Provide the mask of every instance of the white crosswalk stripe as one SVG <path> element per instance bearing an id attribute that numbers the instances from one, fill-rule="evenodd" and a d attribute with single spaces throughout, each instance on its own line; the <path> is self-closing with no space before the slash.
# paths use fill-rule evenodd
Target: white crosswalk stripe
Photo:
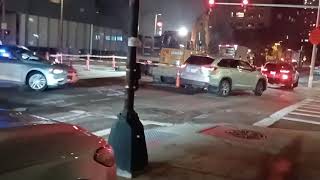
<path id="1" fill-rule="evenodd" d="M 301 102 L 288 107 L 281 110 L 280 111 L 273 114 L 269 117 L 255 123 L 254 125 L 256 126 L 265 127 L 269 127 L 280 121 L 287 121 L 304 123 L 316 125 L 320 125 L 320 96 L 315 96 L 313 97 L 305 100 Z"/>

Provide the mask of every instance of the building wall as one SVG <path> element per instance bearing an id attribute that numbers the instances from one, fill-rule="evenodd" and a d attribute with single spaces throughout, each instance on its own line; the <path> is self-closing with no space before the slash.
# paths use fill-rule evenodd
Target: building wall
<path id="1" fill-rule="evenodd" d="M 93 45 L 92 47 L 94 52 L 105 53 L 125 53 L 126 49 L 125 34 L 123 30 L 117 22 L 117 18 L 100 14 L 96 9 L 94 1 L 88 0 L 65 0 L 63 31 L 63 51 L 70 53 L 77 53 L 81 50 L 85 52 L 89 52 L 90 44 L 90 38 L 92 38 Z M 51 3 L 47 0 L 9 0 L 6 8 L 8 12 L 6 16 L 7 17 L 8 27 L 10 31 L 10 35 L 6 38 L 5 43 L 25 45 L 25 46 L 39 48 L 50 48 L 57 49 L 59 37 L 58 36 L 59 28 L 60 4 Z M 91 35 L 91 25 L 94 28 Z"/>

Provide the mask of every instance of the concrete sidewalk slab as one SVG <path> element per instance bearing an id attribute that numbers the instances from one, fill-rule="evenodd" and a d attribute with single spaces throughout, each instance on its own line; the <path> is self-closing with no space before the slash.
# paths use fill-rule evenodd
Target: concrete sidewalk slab
<path id="1" fill-rule="evenodd" d="M 246 180 L 295 180 L 302 179 L 315 180 L 320 178 L 320 156 L 317 155 L 320 150 L 320 143 L 315 143 L 320 140 L 320 134 L 315 132 L 306 132 L 276 129 L 261 128 L 249 126 L 221 124 L 211 125 L 207 124 L 201 125 L 187 124 L 164 128 L 160 128 L 146 132 L 150 165 L 146 172 L 142 175 L 136 178 L 140 180 L 171 179 L 177 180 L 178 179 L 185 180 L 189 179 Z M 158 135 L 162 133 L 167 134 L 167 139 L 155 142 L 148 140 L 150 131 L 157 131 Z M 255 137 L 255 133 L 264 135 L 261 138 L 249 138 Z M 206 129 L 205 134 L 198 133 Z"/>

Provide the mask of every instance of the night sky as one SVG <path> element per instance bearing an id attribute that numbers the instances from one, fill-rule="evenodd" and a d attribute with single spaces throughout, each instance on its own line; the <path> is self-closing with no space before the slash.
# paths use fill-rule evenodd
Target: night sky
<path id="1" fill-rule="evenodd" d="M 147 35 L 151 35 L 153 31 L 154 27 L 154 18 L 156 13 L 162 13 L 162 20 L 164 24 L 164 30 L 176 30 L 182 26 L 185 26 L 191 31 L 192 26 L 196 18 L 200 16 L 204 12 L 205 2 L 204 0 L 141 0 L 141 8 L 140 13 L 141 11 L 140 24 L 140 33 Z"/>

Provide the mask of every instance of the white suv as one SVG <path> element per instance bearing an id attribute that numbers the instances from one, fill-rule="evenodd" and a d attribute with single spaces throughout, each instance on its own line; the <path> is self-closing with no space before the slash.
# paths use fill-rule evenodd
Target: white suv
<path id="1" fill-rule="evenodd" d="M 252 66 L 247 62 L 235 59 L 229 58 L 214 58 L 203 56 L 191 56 L 185 63 L 181 68 L 181 81 L 183 86 L 192 86 L 204 88 L 208 88 L 208 92 L 214 92 L 221 96 L 228 96 L 232 90 L 252 90 L 257 96 L 261 96 L 267 87 L 267 79 L 261 72 L 256 70 L 256 68 Z"/>

